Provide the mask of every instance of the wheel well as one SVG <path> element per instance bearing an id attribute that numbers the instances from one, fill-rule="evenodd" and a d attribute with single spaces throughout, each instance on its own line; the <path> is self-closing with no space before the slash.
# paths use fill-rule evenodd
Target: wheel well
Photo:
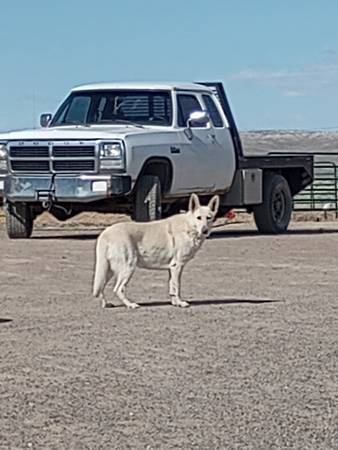
<path id="1" fill-rule="evenodd" d="M 289 185 L 292 196 L 296 195 L 299 192 L 308 184 L 307 180 L 309 175 L 305 169 L 301 167 L 292 167 L 288 168 L 276 170 L 269 170 L 264 173 L 275 173 L 283 176 L 287 181 Z"/>
<path id="2" fill-rule="evenodd" d="M 152 175 L 157 176 L 160 180 L 162 193 L 165 193 L 169 191 L 171 187 L 173 175 L 173 170 L 172 165 L 169 159 L 165 158 L 151 158 L 145 162 L 139 175 L 138 179 L 144 175 Z"/>

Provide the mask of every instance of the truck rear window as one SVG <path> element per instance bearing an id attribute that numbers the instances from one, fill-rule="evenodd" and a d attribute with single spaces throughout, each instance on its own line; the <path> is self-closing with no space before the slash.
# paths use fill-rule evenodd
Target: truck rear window
<path id="1" fill-rule="evenodd" d="M 203 95 L 203 99 L 205 103 L 206 107 L 211 119 L 213 126 L 216 127 L 222 128 L 224 126 L 222 118 L 218 110 L 216 105 L 213 100 L 211 96 L 207 95 Z"/>

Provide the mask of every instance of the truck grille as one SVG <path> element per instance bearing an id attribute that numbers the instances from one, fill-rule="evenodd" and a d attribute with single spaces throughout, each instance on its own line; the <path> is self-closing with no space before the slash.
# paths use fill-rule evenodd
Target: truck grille
<path id="1" fill-rule="evenodd" d="M 23 172 L 49 172 L 50 165 L 48 160 L 44 161 L 25 160 L 19 161 L 21 160 L 13 160 L 15 161 L 11 161 L 11 167 L 12 171 Z"/>
<path id="2" fill-rule="evenodd" d="M 60 142 L 48 142 L 48 144 L 42 142 L 38 142 L 33 145 L 23 142 L 23 144 L 13 143 L 9 144 L 9 161 L 11 172 L 28 173 L 70 173 L 93 172 L 97 171 L 97 153 L 95 144 L 87 145 L 73 144 L 71 145 Z"/>
<path id="3" fill-rule="evenodd" d="M 33 146 L 17 147 L 19 146 L 11 146 L 10 149 L 9 156 L 15 158 L 13 157 L 22 158 L 30 158 L 49 157 L 49 150 L 48 146 L 35 147 Z"/>
<path id="4" fill-rule="evenodd" d="M 56 172 L 71 172 L 94 171 L 95 167 L 95 162 L 92 160 L 78 160 L 80 161 L 72 160 L 63 160 L 59 161 L 53 161 L 53 170 Z"/>
<path id="5" fill-rule="evenodd" d="M 93 146 L 80 146 L 82 147 L 74 146 L 54 146 L 52 150 L 53 157 L 95 157 L 95 147 Z"/>

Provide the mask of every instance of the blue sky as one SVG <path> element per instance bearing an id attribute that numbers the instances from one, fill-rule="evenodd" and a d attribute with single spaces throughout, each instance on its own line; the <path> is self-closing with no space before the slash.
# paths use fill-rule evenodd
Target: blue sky
<path id="1" fill-rule="evenodd" d="M 0 130 L 37 126 L 40 112 L 53 112 L 72 86 L 88 82 L 131 80 L 220 80 L 224 82 L 236 119 L 240 129 L 296 129 L 338 128 L 338 2 L 334 0 L 255 0 L 230 1 L 226 0 L 193 1 L 129 0 L 118 1 L 110 0 L 60 0 L 53 2 L 38 0 L 1 0 L 0 13 Z"/>

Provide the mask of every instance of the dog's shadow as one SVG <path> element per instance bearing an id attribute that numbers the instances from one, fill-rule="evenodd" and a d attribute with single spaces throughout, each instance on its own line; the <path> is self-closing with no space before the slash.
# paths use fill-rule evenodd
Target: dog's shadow
<path id="1" fill-rule="evenodd" d="M 251 304 L 256 305 L 270 303 L 277 303 L 283 300 L 263 299 L 242 299 L 230 298 L 228 299 L 208 299 L 188 300 L 189 307 L 195 307 L 211 305 L 219 305 L 240 304 Z M 172 306 L 171 301 L 150 301 L 145 303 L 140 302 L 139 304 L 141 308 L 156 307 Z M 125 307 L 119 304 L 113 307 Z"/>
<path id="2" fill-rule="evenodd" d="M 8 323 L 12 322 L 12 319 L 6 318 L 0 318 L 0 324 Z"/>

